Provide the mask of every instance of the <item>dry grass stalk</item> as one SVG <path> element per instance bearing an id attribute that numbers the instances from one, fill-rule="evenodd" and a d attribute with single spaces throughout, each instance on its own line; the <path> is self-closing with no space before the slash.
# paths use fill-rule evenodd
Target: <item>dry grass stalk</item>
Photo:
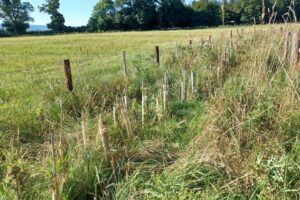
<path id="1" fill-rule="evenodd" d="M 113 119 L 114 127 L 118 126 L 117 125 L 117 119 L 116 115 L 117 107 L 115 104 L 113 107 Z"/>
<path id="2" fill-rule="evenodd" d="M 221 4 L 221 8 L 222 18 L 222 25 L 225 26 L 225 1 L 223 0 Z"/>
<path id="3" fill-rule="evenodd" d="M 167 72 L 165 72 L 164 75 L 164 84 L 167 85 L 168 85 L 169 81 L 169 78 Z"/>
<path id="4" fill-rule="evenodd" d="M 299 43 L 300 37 L 299 33 L 294 33 L 292 39 L 291 55 L 290 62 L 291 66 L 295 69 L 296 69 L 299 61 Z"/>
<path id="5" fill-rule="evenodd" d="M 176 42 L 175 49 L 175 56 L 177 60 L 179 57 L 179 47 L 177 43 Z"/>
<path id="6" fill-rule="evenodd" d="M 186 100 L 185 96 L 186 98 L 185 93 L 185 83 L 182 81 L 180 84 L 180 94 L 181 100 L 182 102 Z"/>
<path id="7" fill-rule="evenodd" d="M 286 31 L 284 39 L 284 60 L 287 64 L 289 61 L 289 55 L 288 57 L 290 50 L 289 52 L 290 41 L 289 43 L 291 33 L 287 31 Z"/>
<path id="8" fill-rule="evenodd" d="M 165 112 L 167 108 L 168 94 L 168 87 L 165 83 L 163 86 L 163 109 Z"/>
<path id="9" fill-rule="evenodd" d="M 195 82 L 194 77 L 195 79 L 195 74 L 192 70 L 191 72 L 191 76 L 190 80 L 191 86 L 191 91 L 192 97 L 194 95 L 195 91 Z"/>
<path id="10" fill-rule="evenodd" d="M 142 86 L 142 123 L 144 126 L 145 122 L 147 113 L 147 97 L 148 99 L 147 94 L 147 89 Z"/>
<path id="11" fill-rule="evenodd" d="M 125 95 L 123 97 L 123 104 L 124 108 L 126 111 L 127 113 L 128 109 L 128 97 L 129 96 Z"/>
<path id="12" fill-rule="evenodd" d="M 51 133 L 51 149 L 52 157 L 53 173 L 53 183 L 54 181 L 52 188 L 52 200 L 58 200 L 59 198 L 59 191 L 57 169 L 56 153 L 55 144 L 55 140 L 54 135 L 55 134 Z"/>
<path id="13" fill-rule="evenodd" d="M 127 68 L 126 57 L 126 52 L 124 51 L 122 52 L 123 64 L 123 72 L 124 78 L 126 78 L 128 74 Z"/>
<path id="14" fill-rule="evenodd" d="M 111 159 L 110 145 L 108 132 L 105 124 L 103 122 L 102 117 L 100 114 L 99 121 L 99 136 L 100 136 L 103 148 L 106 162 L 109 163 L 110 163 Z"/>
<path id="15" fill-rule="evenodd" d="M 266 9 L 266 0 L 262 0 L 262 11 L 261 20 L 261 24 L 265 24 Z"/>
<path id="16" fill-rule="evenodd" d="M 196 72 L 194 77 L 195 79 L 194 92 L 195 95 L 197 99 L 198 96 L 198 90 L 199 80 L 198 75 Z"/>
<path id="17" fill-rule="evenodd" d="M 156 97 L 155 101 L 156 99 L 156 111 L 158 122 L 161 122 L 162 116 L 162 111 L 159 101 L 158 97 Z"/>
<path id="18" fill-rule="evenodd" d="M 88 119 L 86 110 L 84 109 L 82 112 L 82 119 L 81 123 L 82 127 L 82 135 L 83 145 L 85 149 L 87 145 L 87 127 L 88 127 L 87 123 Z"/>
<path id="19" fill-rule="evenodd" d="M 125 103 L 123 100 L 121 108 L 119 109 L 121 109 L 121 113 L 123 121 L 123 123 L 125 126 L 127 132 L 128 138 L 133 138 L 133 135 L 131 125 L 128 118 L 128 113 L 126 109 L 125 108 Z"/>

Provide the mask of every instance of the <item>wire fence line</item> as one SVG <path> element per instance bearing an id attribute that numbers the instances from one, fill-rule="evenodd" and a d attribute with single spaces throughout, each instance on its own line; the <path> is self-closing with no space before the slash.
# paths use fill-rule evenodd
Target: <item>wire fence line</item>
<path id="1" fill-rule="evenodd" d="M 49 78 L 57 80 L 64 80 L 63 69 L 63 61 L 60 65 L 57 61 L 56 64 L 52 64 L 51 66 L 32 68 L 25 67 L 24 69 L 19 69 L 12 71 L 0 73 L 0 89 L 13 89 L 22 85 L 25 87 L 31 86 L 35 83 L 32 82 L 37 82 L 49 80 Z M 71 60 L 72 68 L 72 73 L 75 74 L 79 72 L 86 72 L 92 70 L 96 70 L 100 72 L 104 69 L 105 70 L 109 69 L 107 65 L 114 66 L 119 66 L 119 69 L 122 69 L 122 52 L 116 53 L 106 56 L 99 56 L 99 54 L 89 54 L 89 56 L 85 58 L 83 62 L 79 59 Z M 164 58 L 164 53 L 172 49 L 175 50 L 175 46 L 185 46 L 192 45 L 194 46 L 201 45 L 202 42 L 211 40 L 212 36 L 210 34 L 207 38 L 199 37 L 193 37 L 193 40 L 187 40 L 186 43 L 176 43 L 174 46 L 174 43 L 168 43 L 164 44 L 160 50 L 163 59 Z M 127 59 L 129 63 L 134 61 L 133 60 L 137 57 L 142 55 L 143 56 L 147 55 L 152 57 L 154 61 L 155 49 L 151 51 L 149 50 L 138 53 L 131 54 L 127 54 Z M 12 82 L 11 79 L 18 76 L 32 76 L 26 78 L 20 77 L 13 81 L 13 83 L 4 83 L 7 82 Z M 108 61 L 100 58 L 105 58 L 109 57 Z M 224 37 L 222 33 L 218 35 Z M 6 79 L 10 79 L 9 81 Z M 217 35 L 216 38 L 219 36 Z"/>

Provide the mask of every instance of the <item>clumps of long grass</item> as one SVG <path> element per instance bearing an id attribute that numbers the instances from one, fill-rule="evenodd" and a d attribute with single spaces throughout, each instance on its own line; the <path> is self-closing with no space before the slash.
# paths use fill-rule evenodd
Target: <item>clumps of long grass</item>
<path id="1" fill-rule="evenodd" d="M 181 55 L 187 54 L 189 62 L 185 60 L 181 63 L 177 57 L 178 51 L 169 58 L 166 64 L 172 68 L 173 74 L 177 66 L 181 70 L 189 70 L 197 65 L 200 78 L 199 85 L 204 84 L 208 90 L 199 89 L 200 97 L 206 90 L 208 94 L 202 97 L 206 100 L 206 118 L 197 129 L 191 131 L 199 131 L 199 135 L 191 140 L 190 149 L 181 155 L 182 159 L 176 162 L 161 173 L 138 170 L 127 180 L 119 184 L 116 195 L 117 199 L 128 198 L 158 199 L 179 198 L 190 199 L 201 198 L 208 199 L 231 198 L 254 199 L 258 198 L 279 199 L 295 199 L 299 198 L 300 173 L 298 152 L 299 148 L 299 125 L 298 121 L 299 105 L 299 74 L 289 64 L 284 62 L 283 49 L 280 35 L 273 38 L 268 37 L 270 31 L 259 33 L 255 32 L 250 39 L 240 38 L 241 43 L 244 47 L 239 51 L 235 51 L 234 62 L 226 63 L 222 58 L 219 60 L 218 54 L 210 54 L 209 48 L 205 50 L 206 54 L 197 54 L 204 48 L 208 48 L 202 46 L 193 48 L 194 52 L 189 48 L 182 47 Z M 217 69 L 220 63 L 227 70 L 219 76 Z M 207 186 L 200 181 L 207 176 L 208 180 Z M 204 173 L 201 168 L 208 166 L 208 173 Z M 183 113 L 175 111 L 176 115 L 184 116 Z M 206 65 L 210 65 L 211 69 L 206 71 Z M 214 178 L 215 171 L 221 175 Z M 187 179 L 180 179 L 187 174 L 189 174 Z M 191 175 L 186 171 L 192 167 Z M 196 184 L 196 189 L 189 186 Z M 214 45 L 209 42 L 204 45 Z M 206 80 L 214 80 L 210 82 Z"/>
<path id="2" fill-rule="evenodd" d="M 228 38 L 218 38 L 189 45 L 182 45 L 166 51 L 160 66 L 154 63 L 151 56 L 138 55 L 127 65 L 128 74 L 124 77 L 117 68 L 86 72 L 72 94 L 62 91 L 59 83 L 52 85 L 53 89 L 43 93 L 43 105 L 34 122 L 31 134 L 40 133 L 40 142 L 34 147 L 17 149 L 24 144 L 23 138 L 17 138 L 18 143 L 13 143 L 10 149 L 1 153 L 5 164 L 0 165 L 1 178 L 6 176 L 6 181 L 0 184 L 0 191 L 6 196 L 32 199 L 46 198 L 51 195 L 52 186 L 56 184 L 59 196 L 64 199 L 122 199 L 127 198 L 159 199 L 180 198 L 185 199 L 206 198 L 240 198 L 244 199 L 267 198 L 299 198 L 299 192 L 299 131 L 299 75 L 290 69 L 289 63 L 284 61 L 284 43 L 280 35 L 273 38 L 268 37 L 270 32 L 255 32 Z M 57 173 L 58 178 L 55 183 L 52 178 L 53 157 L 50 156 L 49 132 L 55 132 L 55 149 Z M 35 185 L 32 190 L 30 184 Z"/>
<path id="3" fill-rule="evenodd" d="M 294 173 L 299 174 L 300 168 L 295 166 L 295 160 L 289 160 L 290 152 L 284 147 L 298 144 L 297 127 L 295 123 L 289 125 L 290 129 L 287 132 L 285 126 L 288 122 L 294 121 L 299 111 L 299 98 L 298 100 L 297 78 L 292 79 L 293 74 L 298 72 L 293 71 L 290 66 L 286 66 L 282 61 L 282 53 L 281 48 L 273 43 L 259 46 L 259 38 L 257 43 L 253 43 L 254 45 L 247 54 L 250 58 L 244 61 L 226 81 L 222 89 L 220 89 L 214 98 L 209 99 L 208 106 L 208 114 L 210 119 L 204 131 L 196 140 L 193 144 L 198 144 L 199 151 L 196 156 L 200 163 L 213 162 L 218 166 L 225 168 L 229 177 L 228 181 L 237 180 L 230 188 L 240 187 L 243 192 L 250 197 L 255 197 L 260 196 L 266 198 L 299 198 L 299 191 L 297 188 L 300 182 L 299 177 L 284 176 L 284 174 Z M 264 169 L 265 174 L 257 168 L 263 163 L 268 163 Z M 259 37 L 268 37 L 263 34 Z M 250 194 L 255 189 L 256 193 Z M 250 193 L 246 191 L 250 188 Z M 272 193 L 273 190 L 277 192 Z"/>

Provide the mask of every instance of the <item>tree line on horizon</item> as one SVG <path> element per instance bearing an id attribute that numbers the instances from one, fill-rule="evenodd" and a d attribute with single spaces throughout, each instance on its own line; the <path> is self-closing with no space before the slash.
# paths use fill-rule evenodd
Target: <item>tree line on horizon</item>
<path id="1" fill-rule="evenodd" d="M 223 25 L 232 25 L 260 23 L 263 24 L 268 23 L 291 22 L 297 22 L 300 12 L 300 0 L 195 0 L 190 4 L 186 4 L 184 0 L 101 0 L 95 5 L 89 21 L 87 25 L 82 27 L 69 27 L 65 25 L 65 19 L 62 13 L 59 12 L 60 4 L 59 0 L 45 0 L 45 3 L 38 7 L 39 11 L 50 15 L 51 22 L 47 24 L 48 29 L 53 33 L 72 32 L 93 32 L 119 30 L 146 30 L 175 28 L 208 27 Z M 0 0 L 0 18 L 3 22 L 2 26 L 11 34 L 15 35 L 24 34 L 29 27 L 29 23 L 35 20 L 29 15 L 34 11 L 34 7 L 28 2 L 23 2 L 20 0 Z"/>

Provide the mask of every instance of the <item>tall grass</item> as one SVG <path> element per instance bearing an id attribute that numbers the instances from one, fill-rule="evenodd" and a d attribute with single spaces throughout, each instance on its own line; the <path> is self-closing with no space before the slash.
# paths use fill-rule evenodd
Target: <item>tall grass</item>
<path id="1" fill-rule="evenodd" d="M 300 128 L 299 83 L 299 73 L 284 61 L 284 38 L 272 27 L 259 30 L 236 34 L 231 40 L 229 35 L 221 35 L 210 40 L 195 40 L 192 45 L 184 44 L 173 45 L 163 49 L 161 66 L 154 64 L 152 54 L 136 54 L 128 59 L 129 76 L 124 78 L 121 69 L 121 63 L 111 63 L 110 67 L 98 69 L 96 64 L 81 72 L 80 77 L 74 72 L 75 92 L 69 93 L 63 86 L 63 79 L 53 78 L 42 85 L 42 80 L 34 79 L 34 84 L 40 93 L 38 99 L 31 99 L 32 91 L 24 101 L 32 104 L 33 110 L 27 109 L 28 105 L 15 103 L 15 109 L 10 105 L 2 106 L 5 115 L 0 120 L 4 124 L 0 129 L 1 143 L 0 186 L 0 195 L 2 199 L 50 199 L 53 190 L 57 190 L 59 199 L 296 199 L 300 198 L 300 151 L 299 132 Z M 110 161 L 106 163 L 99 127 L 99 114 L 103 122 L 102 126 L 109 133 Z M 54 179 L 49 134 L 55 133 L 55 147 L 58 178 Z M 1 98 L 4 102 L 21 92 L 20 90 L 9 90 L 9 94 L 1 90 Z M 167 83 L 168 90 L 167 107 L 163 109 L 163 85 Z M 142 105 L 142 90 L 147 92 L 147 103 Z M 182 101 L 181 85 L 185 86 L 185 100 Z M 285 31 L 291 31 L 292 27 L 287 26 Z M 195 80 L 193 93 L 191 81 Z M 142 109 L 146 114 L 142 121 Z M 113 108 L 116 112 L 114 123 Z M 123 101 L 126 96 L 128 104 Z"/>

